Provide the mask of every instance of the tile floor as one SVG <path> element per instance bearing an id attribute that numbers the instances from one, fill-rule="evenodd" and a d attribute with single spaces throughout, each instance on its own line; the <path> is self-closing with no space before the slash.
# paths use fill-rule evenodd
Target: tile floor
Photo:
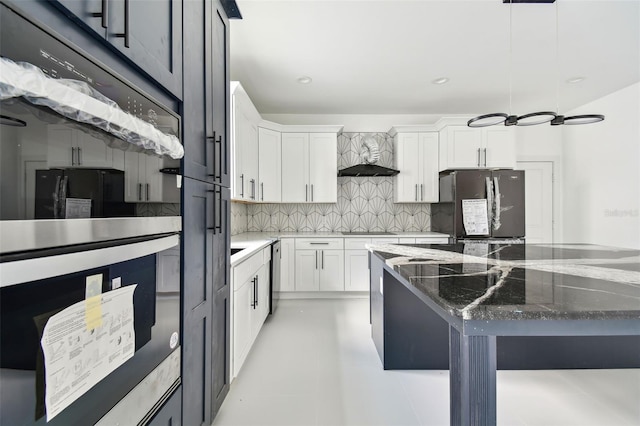
<path id="1" fill-rule="evenodd" d="M 383 371 L 370 335 L 368 299 L 319 300 L 282 300 L 275 314 L 267 319 L 239 375 L 232 384 L 230 391 L 213 425 L 218 426 L 243 425 L 294 425 L 298 426 L 317 425 L 449 425 L 448 371 Z M 634 370 L 581 370 L 499 371 L 497 379 L 498 425 L 574 425 L 587 426 L 640 425 L 640 369 Z"/>

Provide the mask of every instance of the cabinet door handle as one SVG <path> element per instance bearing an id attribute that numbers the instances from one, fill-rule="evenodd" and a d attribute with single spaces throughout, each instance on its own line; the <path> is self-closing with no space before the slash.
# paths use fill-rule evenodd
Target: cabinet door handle
<path id="1" fill-rule="evenodd" d="M 255 292 L 256 288 L 255 283 L 255 277 L 251 280 L 252 284 L 252 292 L 251 307 L 253 307 L 255 310 Z"/>
<path id="2" fill-rule="evenodd" d="M 255 301 L 255 306 L 257 307 L 259 303 L 258 293 L 259 289 L 259 276 L 256 276 L 255 279 L 255 285 L 256 289 L 254 293 Z"/>
<path id="3" fill-rule="evenodd" d="M 138 200 L 141 201 L 142 199 L 142 185 L 140 182 L 138 185 Z"/>
<path id="4" fill-rule="evenodd" d="M 487 167 L 487 149 L 485 148 L 483 149 L 484 155 L 484 167 Z"/>
<path id="5" fill-rule="evenodd" d="M 260 185 L 261 187 L 261 201 L 264 201 L 264 184 L 262 181 Z"/>
<path id="6" fill-rule="evenodd" d="M 329 242 L 311 242 L 308 244 L 313 245 L 329 245 Z"/>
<path id="7" fill-rule="evenodd" d="M 316 271 L 318 268 L 318 251 L 315 251 L 315 259 L 316 263 L 315 267 Z"/>
<path id="8" fill-rule="evenodd" d="M 240 197 L 244 198 L 244 174 L 242 174 L 240 175 L 241 183 L 241 190 Z"/>
<path id="9" fill-rule="evenodd" d="M 75 149 L 73 146 L 71 149 L 71 161 L 72 165 L 75 165 Z"/>
<path id="10" fill-rule="evenodd" d="M 312 203 L 314 199 L 313 190 L 314 186 L 315 185 L 311 184 L 311 199 Z"/>
<path id="11" fill-rule="evenodd" d="M 420 184 L 420 197 L 421 201 L 424 201 L 424 191 L 423 184 Z"/>
<path id="12" fill-rule="evenodd" d="M 222 167 L 222 138 L 221 134 L 216 140 L 216 133 L 214 130 L 213 136 L 207 136 L 206 138 L 208 142 L 214 143 L 213 153 L 214 155 L 214 160 L 217 156 L 219 168 L 218 166 L 217 170 L 215 164 L 213 165 L 214 169 L 213 173 L 207 176 L 212 177 L 216 180 L 221 181 Z M 217 147 L 220 155 L 216 156 L 216 149 Z"/>
<path id="13" fill-rule="evenodd" d="M 305 201 L 308 201 L 308 184 L 306 184 L 305 187 Z"/>
<path id="14" fill-rule="evenodd" d="M 418 201 L 418 184 L 415 184 L 415 201 Z"/>
<path id="15" fill-rule="evenodd" d="M 321 268 L 324 269 L 324 249 L 322 252 L 321 264 Z"/>
<path id="16" fill-rule="evenodd" d="M 251 190 L 251 194 L 249 198 L 255 200 L 255 180 L 253 179 L 250 180 Z"/>
<path id="17" fill-rule="evenodd" d="M 212 210 L 213 214 L 213 226 L 206 227 L 208 230 L 213 231 L 214 235 L 222 231 L 222 205 L 223 207 L 222 198 L 222 189 L 216 187 L 216 189 L 208 189 L 207 192 L 213 193 L 213 206 Z M 217 199 L 219 195 L 220 199 Z"/>
<path id="18" fill-rule="evenodd" d="M 148 182 L 146 185 L 146 200 L 149 201 L 150 184 Z"/>
<path id="19" fill-rule="evenodd" d="M 93 17 L 101 17 L 101 26 L 106 29 L 108 26 L 108 0 L 102 0 L 101 3 L 101 12 L 96 12 L 89 14 Z"/>
<path id="20" fill-rule="evenodd" d="M 479 168 L 481 165 L 481 159 L 480 148 L 478 148 L 477 151 L 477 162 Z"/>
<path id="21" fill-rule="evenodd" d="M 130 0 L 124 0 L 124 32 L 115 34 L 116 37 L 120 38 L 124 38 L 124 46 L 129 49 L 130 45 Z"/>

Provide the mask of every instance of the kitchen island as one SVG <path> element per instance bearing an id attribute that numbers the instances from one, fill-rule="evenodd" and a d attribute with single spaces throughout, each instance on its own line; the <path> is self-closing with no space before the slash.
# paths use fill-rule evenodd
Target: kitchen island
<path id="1" fill-rule="evenodd" d="M 452 425 L 487 425 L 496 423 L 496 369 L 565 368 L 640 368 L 640 251 L 587 245 L 491 245 L 476 243 L 452 245 L 371 245 L 371 310 L 372 336 L 385 368 L 429 368 L 450 370 L 450 408 Z"/>

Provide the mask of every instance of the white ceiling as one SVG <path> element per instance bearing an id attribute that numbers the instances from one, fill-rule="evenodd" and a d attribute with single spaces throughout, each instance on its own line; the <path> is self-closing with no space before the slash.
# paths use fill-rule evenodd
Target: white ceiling
<path id="1" fill-rule="evenodd" d="M 634 83 L 640 80 L 640 0 L 557 0 L 557 4 L 512 4 L 510 29 L 510 6 L 496 0 L 236 0 L 244 19 L 232 21 L 230 35 L 231 79 L 240 81 L 262 114 L 469 114 L 495 112 L 510 112 L 517 115 L 540 110 L 555 110 L 558 98 L 561 113 Z M 311 76 L 314 82 L 306 86 L 296 82 L 299 76 Z M 433 85 L 431 80 L 446 76 L 451 80 L 445 85 Z M 587 77 L 582 83 L 568 84 L 565 80 L 576 76 Z M 510 75 L 512 79 L 512 106 L 510 110 Z M 512 54 L 508 48 L 511 34 Z"/>

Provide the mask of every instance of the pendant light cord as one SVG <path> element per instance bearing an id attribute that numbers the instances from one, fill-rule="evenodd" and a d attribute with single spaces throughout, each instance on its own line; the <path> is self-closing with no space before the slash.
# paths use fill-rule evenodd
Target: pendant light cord
<path id="1" fill-rule="evenodd" d="M 509 5 L 509 115 L 512 115 L 513 111 L 512 106 L 512 83 L 513 77 L 512 79 L 513 69 L 513 51 L 512 47 L 513 43 L 512 26 L 512 8 L 513 0 L 510 0 Z"/>
<path id="2" fill-rule="evenodd" d="M 559 0 L 556 0 L 556 114 L 560 114 L 560 37 L 560 33 L 558 21 L 558 4 Z"/>

